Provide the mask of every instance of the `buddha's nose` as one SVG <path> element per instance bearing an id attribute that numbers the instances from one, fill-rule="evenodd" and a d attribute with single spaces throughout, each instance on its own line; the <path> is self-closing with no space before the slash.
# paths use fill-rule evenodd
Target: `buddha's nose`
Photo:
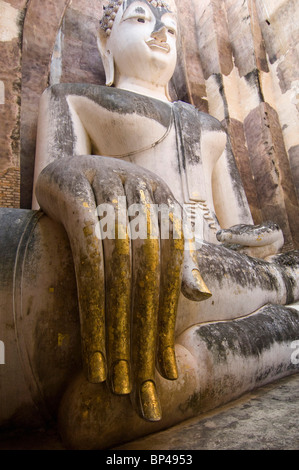
<path id="1" fill-rule="evenodd" d="M 152 33 L 151 32 L 151 37 L 162 42 L 166 42 L 167 40 L 167 29 L 165 25 L 160 21 L 157 21 L 154 29 Z"/>

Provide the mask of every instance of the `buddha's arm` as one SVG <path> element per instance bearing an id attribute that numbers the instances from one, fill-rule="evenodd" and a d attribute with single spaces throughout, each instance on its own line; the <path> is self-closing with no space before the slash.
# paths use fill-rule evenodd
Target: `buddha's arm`
<path id="1" fill-rule="evenodd" d="M 45 90 L 40 100 L 38 121 L 35 162 L 34 175 L 34 182 L 32 208 L 37 210 L 39 206 L 36 199 L 35 190 L 37 179 L 42 170 L 49 164 L 55 160 L 74 155 L 87 155 L 91 153 L 91 146 L 90 141 L 79 118 L 70 109 L 67 99 L 68 95 L 80 92 L 80 85 L 74 84 L 61 84 L 59 85 L 50 87 Z"/>
<path id="2" fill-rule="evenodd" d="M 228 140 L 227 140 L 225 148 L 214 168 L 212 175 L 212 186 L 214 206 L 221 228 L 228 228 L 237 224 L 252 224 L 253 222 L 249 206 L 239 173 Z"/>

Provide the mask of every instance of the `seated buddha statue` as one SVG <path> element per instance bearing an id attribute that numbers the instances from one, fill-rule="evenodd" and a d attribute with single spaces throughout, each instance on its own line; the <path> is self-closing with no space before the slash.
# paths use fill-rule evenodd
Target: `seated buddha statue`
<path id="1" fill-rule="evenodd" d="M 279 253 L 283 245 L 283 234 L 276 224 L 268 222 L 260 226 L 254 225 L 225 130 L 216 119 L 185 102 L 171 102 L 168 87 L 176 65 L 178 32 L 177 16 L 163 0 L 113 0 L 106 8 L 100 26 L 97 40 L 106 75 L 106 86 L 79 84 L 59 84 L 48 88 L 41 98 L 38 128 L 33 207 L 32 213 L 53 222 L 53 230 L 62 230 L 72 258 L 79 315 L 75 329 L 79 324 L 82 353 L 82 370 L 68 388 L 60 406 L 59 419 L 62 434 L 72 447 L 100 448 L 124 437 L 130 421 L 138 436 L 196 414 L 201 408 L 199 389 L 209 376 L 207 369 L 212 366 L 199 343 L 199 333 L 210 324 L 211 336 L 205 335 L 206 344 L 215 341 L 231 352 L 232 344 L 225 328 L 240 330 L 243 321 L 250 337 L 250 354 L 259 340 L 250 330 L 248 316 L 259 331 L 268 329 L 270 311 L 262 310 L 271 304 L 287 331 L 291 320 L 293 327 L 290 342 L 299 332 L 295 310 L 284 307 L 298 300 L 298 252 Z M 99 216 L 109 213 L 109 207 L 115 215 L 113 236 L 105 236 L 103 223 L 99 228 Z M 261 352 L 266 369 L 272 360 L 263 358 L 270 343 L 276 344 L 277 333 L 274 326 L 265 333 L 269 341 Z M 167 207 L 168 236 L 162 236 L 162 223 L 158 208 Z M 141 233 L 141 218 L 133 219 L 136 207 L 145 217 L 145 236 L 131 236 L 133 231 Z M 233 356 L 236 377 L 243 372 Z M 217 395 L 215 383 L 210 388 L 210 396 Z M 50 332 L 43 328 L 44 340 Z M 277 354 L 277 369 L 282 364 Z M 68 310 L 66 300 L 62 308 Z"/>

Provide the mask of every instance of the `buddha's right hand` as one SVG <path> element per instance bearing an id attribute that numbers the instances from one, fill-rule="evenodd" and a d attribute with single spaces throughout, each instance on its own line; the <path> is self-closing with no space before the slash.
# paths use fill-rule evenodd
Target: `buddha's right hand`
<path id="1" fill-rule="evenodd" d="M 164 378 L 172 380 L 178 378 L 174 348 L 174 331 L 178 300 L 181 287 L 181 277 L 184 252 L 184 245 L 178 213 L 181 209 L 164 182 L 153 174 L 135 165 L 112 158 L 93 156 L 76 156 L 55 161 L 46 167 L 39 176 L 36 189 L 37 198 L 41 208 L 47 215 L 63 224 L 68 235 L 72 251 L 76 275 L 81 331 L 83 367 L 89 381 L 95 383 L 103 382 L 107 379 L 112 392 L 118 394 L 131 394 L 135 407 L 146 420 L 156 421 L 162 417 L 155 382 L 155 364 Z M 145 224 L 146 237 L 133 240 L 126 231 L 126 219 L 116 218 L 115 236 L 102 240 L 99 234 L 99 221 L 97 207 L 119 210 L 119 200 L 125 200 L 125 205 L 140 204 L 147 215 L 152 204 L 166 204 L 169 208 L 169 237 L 165 239 L 161 237 L 159 224 L 154 223 L 157 233 L 150 239 L 150 223 Z"/>

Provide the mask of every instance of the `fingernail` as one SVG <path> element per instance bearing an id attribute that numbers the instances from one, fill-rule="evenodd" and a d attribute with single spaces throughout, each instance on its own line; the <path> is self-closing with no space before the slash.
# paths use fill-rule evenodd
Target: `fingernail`
<path id="1" fill-rule="evenodd" d="M 162 352 L 163 364 L 163 370 L 166 378 L 170 380 L 176 380 L 178 377 L 178 373 L 174 349 L 172 347 L 168 347 Z"/>
<path id="2" fill-rule="evenodd" d="M 102 353 L 100 352 L 96 352 L 92 354 L 92 355 L 89 362 L 89 381 L 93 383 L 98 383 L 102 382 L 106 380 L 106 364 L 105 359 Z"/>
<path id="3" fill-rule="evenodd" d="M 129 363 L 125 360 L 120 360 L 113 365 L 112 374 L 112 385 L 113 393 L 121 395 L 124 394 L 128 394 L 131 392 L 130 377 L 130 372 Z"/>
<path id="4" fill-rule="evenodd" d="M 140 391 L 140 395 L 141 409 L 144 419 L 151 421 L 157 421 L 161 420 L 162 416 L 160 404 L 156 390 L 155 383 L 150 380 L 145 382 L 141 386 Z"/>

